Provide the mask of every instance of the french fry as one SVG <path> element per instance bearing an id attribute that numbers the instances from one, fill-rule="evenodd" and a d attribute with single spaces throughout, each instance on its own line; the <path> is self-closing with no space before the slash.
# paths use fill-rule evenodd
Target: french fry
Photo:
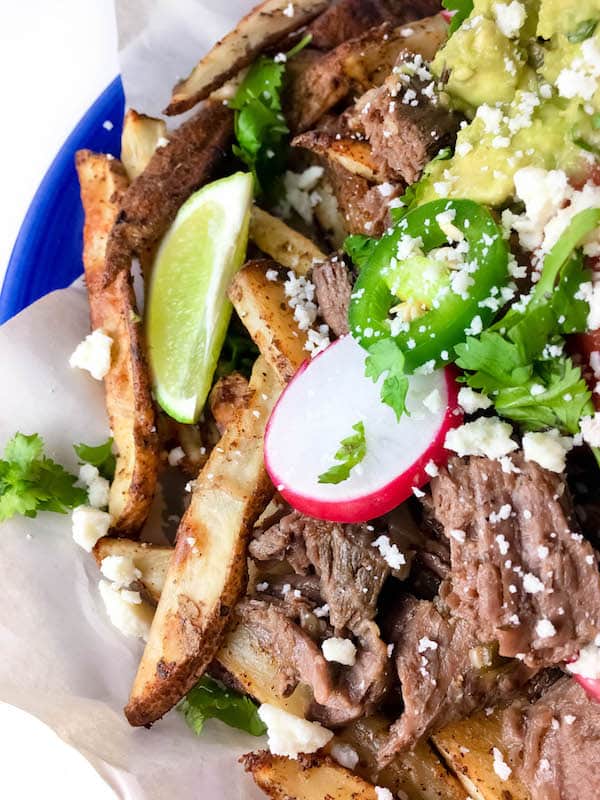
<path id="1" fill-rule="evenodd" d="M 100 567 L 104 558 L 111 556 L 125 556 L 131 558 L 135 566 L 142 574 L 140 581 L 151 599 L 156 603 L 159 601 L 164 585 L 172 548 L 167 546 L 160 546 L 109 537 L 104 537 L 98 541 L 93 550 L 93 554 L 99 567 Z"/>
<path id="2" fill-rule="evenodd" d="M 420 741 L 414 749 L 397 756 L 382 771 L 377 764 L 378 751 L 388 732 L 389 722 L 383 716 L 375 714 L 370 717 L 357 720 L 339 732 L 333 742 L 341 742 L 351 745 L 358 754 L 360 759 L 357 771 L 366 779 L 376 784 L 389 788 L 396 796 L 406 796 L 412 800 L 464 800 L 464 792 L 456 778 L 446 768 L 427 741 Z"/>
<path id="3" fill-rule="evenodd" d="M 308 355 L 305 349 L 306 335 L 299 328 L 294 318 L 293 310 L 289 307 L 281 281 L 271 281 L 266 276 L 267 271 L 278 266 L 275 262 L 265 260 L 249 261 L 235 276 L 230 286 L 228 294 L 240 318 L 265 359 L 283 382 L 289 381 Z"/>
<path id="4" fill-rule="evenodd" d="M 309 131 L 298 136 L 291 142 L 294 147 L 301 147 L 340 164 L 345 169 L 354 174 L 373 182 L 383 183 L 385 178 L 373 156 L 370 145 L 366 142 L 348 137 L 339 138 L 323 131 Z"/>
<path id="5" fill-rule="evenodd" d="M 130 271 L 133 256 L 142 257 L 153 249 L 170 226 L 181 206 L 189 196 L 212 178 L 229 149 L 233 134 L 233 113 L 221 103 L 208 101 L 195 114 L 172 133 L 167 144 L 156 149 L 143 171 L 125 192 L 107 244 L 104 283 L 109 285 L 120 271 Z"/>
<path id="6" fill-rule="evenodd" d="M 244 755 L 241 760 L 245 768 L 252 776 L 257 785 L 273 800 L 377 800 L 378 796 L 374 786 L 338 764 L 326 755 L 304 756 L 297 760 L 273 755 L 265 750 Z"/>
<path id="7" fill-rule="evenodd" d="M 265 0 L 241 19 L 236 28 L 219 41 L 197 64 L 189 76 L 174 87 L 170 102 L 165 112 L 170 115 L 179 114 L 189 109 L 224 83 L 241 69 L 249 64 L 265 49 L 281 40 L 289 33 L 307 24 L 329 5 L 328 0 L 295 0 L 292 15 L 284 13 L 289 5 L 288 0 Z"/>
<path id="8" fill-rule="evenodd" d="M 218 662 L 235 680 L 243 689 L 260 703 L 269 703 L 298 716 L 304 717 L 312 700 L 312 691 L 305 685 L 299 684 L 290 696 L 284 697 L 278 689 L 278 668 L 272 657 L 261 648 L 248 627 L 240 623 L 228 633 L 223 644 L 216 657 Z"/>
<path id="9" fill-rule="evenodd" d="M 256 206 L 252 210 L 249 234 L 250 239 L 266 254 L 283 266 L 293 270 L 300 275 L 306 275 L 316 261 L 324 261 L 326 256 L 311 240 L 294 230 L 281 220 Z"/>
<path id="10" fill-rule="evenodd" d="M 488 716 L 482 712 L 476 714 L 467 719 L 450 725 L 434 735 L 432 739 L 449 768 L 454 772 L 466 791 L 473 800 L 499 800 L 506 797 L 512 800 L 530 800 L 530 793 L 512 773 L 506 780 L 502 780 L 494 769 L 493 747 L 497 748 L 504 754 L 501 742 L 501 712 L 496 711 Z"/>
<path id="11" fill-rule="evenodd" d="M 130 108 L 125 114 L 121 142 L 121 160 L 131 182 L 143 172 L 158 146 L 167 136 L 166 124 L 163 120 L 150 117 L 139 113 Z"/>
<path id="12" fill-rule="evenodd" d="M 110 490 L 109 511 L 113 518 L 112 531 L 120 536 L 135 537 L 147 518 L 156 488 L 159 459 L 154 407 L 151 397 L 141 322 L 136 312 L 135 298 L 129 273 L 122 273 L 108 289 L 102 286 L 107 240 L 127 186 L 127 179 L 121 163 L 83 149 L 77 153 L 76 161 L 85 216 L 83 256 L 92 327 L 102 329 L 112 340 L 112 363 L 104 382 L 107 410 L 117 452 L 116 473 Z"/>
<path id="13" fill-rule="evenodd" d="M 243 594 L 246 583 L 246 545 L 255 521 L 269 501 L 273 490 L 263 464 L 263 438 L 266 421 L 282 387 L 280 380 L 260 357 L 255 365 L 250 383 L 251 396 L 248 406 L 240 412 L 223 436 L 196 480 L 189 508 L 181 521 L 174 550 L 148 642 L 145 649 L 125 712 L 132 725 L 148 725 L 160 718 L 192 688 L 220 648 L 225 628 L 235 605 Z"/>

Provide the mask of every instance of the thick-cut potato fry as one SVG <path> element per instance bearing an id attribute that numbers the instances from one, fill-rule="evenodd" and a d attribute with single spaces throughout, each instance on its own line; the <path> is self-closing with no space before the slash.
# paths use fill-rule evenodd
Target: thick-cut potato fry
<path id="1" fill-rule="evenodd" d="M 377 764 L 377 758 L 381 743 L 385 740 L 389 727 L 389 721 L 377 714 L 370 717 L 357 720 L 339 732 L 334 741 L 350 744 L 358 754 L 360 759 L 357 770 L 365 779 L 388 788 L 396 795 L 402 796 L 402 792 L 411 800 L 464 800 L 464 792 L 455 777 L 449 773 L 427 741 L 422 741 L 412 750 L 397 756 L 382 771 Z"/>
<path id="2" fill-rule="evenodd" d="M 340 138 L 322 131 L 310 131 L 297 136 L 292 142 L 293 146 L 304 148 L 328 159 L 336 162 L 350 172 L 373 182 L 382 183 L 387 179 L 373 156 L 370 145 L 366 142 L 347 137 Z"/>
<path id="3" fill-rule="evenodd" d="M 512 800 L 530 800 L 530 793 L 512 773 L 506 780 L 502 780 L 494 769 L 493 748 L 498 748 L 506 762 L 506 756 L 501 743 L 501 712 L 497 711 L 488 716 L 482 712 L 447 727 L 433 736 L 433 742 L 449 767 L 455 773 L 469 795 L 474 800 L 500 800 L 506 798 Z"/>
<path id="4" fill-rule="evenodd" d="M 333 50 L 310 60 L 306 69 L 295 73 L 291 78 L 286 104 L 286 116 L 292 130 L 299 133 L 311 127 L 327 112 L 350 94 L 361 94 L 368 89 L 381 84 L 390 72 L 401 51 L 420 54 L 427 60 L 431 59 L 447 37 L 448 26 L 440 14 L 410 23 L 411 34 L 407 36 L 403 27 L 392 28 L 388 23 L 372 29 L 361 36 L 344 42 Z"/>
<path id="5" fill-rule="evenodd" d="M 228 150 L 233 136 L 233 113 L 221 103 L 209 101 L 190 119 L 173 132 L 167 144 L 155 150 L 146 167 L 125 193 L 107 245 L 106 264 L 104 281 L 107 286 L 120 271 L 129 271 L 133 256 L 143 256 L 155 246 L 173 221 L 180 207 L 190 195 L 214 177 L 215 172 Z"/>
<path id="6" fill-rule="evenodd" d="M 127 185 L 127 179 L 121 163 L 83 149 L 77 153 L 76 161 L 85 216 L 83 256 L 92 327 L 102 329 L 113 341 L 111 367 L 104 380 L 107 410 L 117 452 L 116 474 L 110 490 L 109 510 L 113 518 L 112 530 L 119 535 L 135 538 L 147 518 L 155 491 L 159 459 L 155 415 L 150 389 L 141 322 L 136 312 L 135 298 L 130 275 L 124 272 L 107 289 L 102 285 L 107 241 Z"/>
<path id="7" fill-rule="evenodd" d="M 219 41 L 197 64 L 189 76 L 174 87 L 171 99 L 165 113 L 171 115 L 179 114 L 191 108 L 243 68 L 251 63 L 265 49 L 281 40 L 289 33 L 307 24 L 329 5 L 329 0 L 294 0 L 292 14 L 285 13 L 289 5 L 288 0 L 265 0 L 241 19 L 236 28 Z"/>
<path id="8" fill-rule="evenodd" d="M 278 668 L 271 656 L 262 649 L 247 626 L 240 623 L 228 633 L 216 659 L 223 669 L 227 671 L 243 689 L 260 703 L 270 703 L 300 717 L 304 717 L 312 700 L 312 691 L 305 685 L 299 684 L 290 696 L 284 697 L 278 689 Z"/>
<path id="9" fill-rule="evenodd" d="M 255 365 L 250 383 L 251 397 L 247 408 L 243 409 L 228 428 L 196 480 L 189 508 L 181 521 L 164 588 L 126 710 L 131 725 L 149 725 L 170 710 L 197 681 L 220 648 L 225 628 L 235 605 L 244 592 L 246 573 L 246 545 L 253 525 L 274 492 L 263 464 L 263 438 L 266 421 L 282 389 L 281 381 L 260 357 Z"/>
<path id="10" fill-rule="evenodd" d="M 377 793 L 374 786 L 338 764 L 326 755 L 303 756 L 297 760 L 273 755 L 265 750 L 244 755 L 241 760 L 246 770 L 251 773 L 256 784 L 273 800 L 377 800 Z"/>
<path id="11" fill-rule="evenodd" d="M 259 208 L 255 205 L 252 210 L 249 234 L 249 238 L 266 254 L 283 266 L 293 270 L 299 275 L 306 275 L 316 261 L 324 261 L 326 256 L 311 240 L 291 228 L 280 219 Z"/>
<path id="12" fill-rule="evenodd" d="M 121 160 L 131 182 L 143 172 L 160 142 L 166 141 L 167 133 L 166 123 L 162 120 L 141 114 L 130 108 L 125 114 L 121 142 Z"/>
<path id="13" fill-rule="evenodd" d="M 274 369 L 284 383 L 289 381 L 309 354 L 304 348 L 306 343 L 306 333 L 300 330 L 294 318 L 293 310 L 289 307 L 281 281 L 271 281 L 266 276 L 266 272 L 277 267 L 277 263 L 267 260 L 249 261 L 236 275 L 230 285 L 228 294 L 240 318 L 268 364 Z"/>
<path id="14" fill-rule="evenodd" d="M 166 546 L 159 546 L 146 543 L 134 542 L 130 540 L 104 537 L 94 546 L 93 553 L 99 568 L 104 558 L 111 556 L 126 556 L 132 559 L 136 568 L 143 574 L 140 580 L 149 596 L 155 603 L 159 601 L 164 585 L 169 562 L 173 548 Z"/>

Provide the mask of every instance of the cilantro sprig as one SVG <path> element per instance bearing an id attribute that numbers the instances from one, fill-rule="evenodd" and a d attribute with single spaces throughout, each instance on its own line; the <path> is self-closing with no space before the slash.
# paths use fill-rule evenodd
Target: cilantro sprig
<path id="1" fill-rule="evenodd" d="M 341 441 L 339 450 L 335 453 L 335 460 L 342 462 L 333 466 L 318 477 L 318 482 L 321 483 L 337 484 L 349 478 L 351 470 L 364 459 L 366 452 L 366 443 L 364 423 L 361 420 L 351 427 L 355 433 L 346 438 Z"/>
<path id="2" fill-rule="evenodd" d="M 75 486 L 77 477 L 66 471 L 63 467 L 44 455 L 44 442 L 38 434 L 25 435 L 19 432 L 5 445 L 4 459 L 0 460 L 0 523 L 17 515 L 36 517 L 39 511 L 50 511 L 63 514 L 75 507 L 86 503 L 87 497 L 86 491 Z"/>
<path id="3" fill-rule="evenodd" d="M 404 372 L 405 356 L 392 338 L 380 340 L 369 348 L 365 364 L 365 376 L 376 382 L 382 374 L 386 374 L 381 389 L 381 400 L 393 409 L 398 420 L 402 415 L 407 413 L 406 404 L 406 398 L 410 382 Z"/>
<path id="4" fill-rule="evenodd" d="M 465 343 L 456 346 L 457 365 L 468 372 L 464 378 L 470 387 L 485 391 L 492 399 L 499 415 L 518 421 L 524 429 L 535 430 L 555 427 L 566 433 L 574 434 L 578 432 L 581 417 L 594 413 L 590 392 L 580 370 L 567 356 L 552 354 L 562 351 L 563 335 L 585 330 L 588 307 L 584 301 L 577 298 L 577 290 L 587 278 L 581 254 L 577 249 L 586 236 L 600 224 L 600 209 L 588 209 L 577 214 L 546 258 L 540 278 L 527 302 L 514 304 L 505 316 L 478 337 L 469 337 Z"/>
<path id="5" fill-rule="evenodd" d="M 73 446 L 76 453 L 79 458 L 81 463 L 86 463 L 96 467 L 101 475 L 111 482 L 114 478 L 116 463 L 116 459 L 112 452 L 113 439 L 111 436 L 107 441 L 96 446 L 81 443 Z"/>
<path id="6" fill-rule="evenodd" d="M 273 183 L 284 170 L 287 153 L 287 140 L 290 132 L 282 112 L 281 96 L 287 60 L 291 58 L 307 45 L 311 37 L 306 36 L 282 58 L 262 56 L 251 66 L 230 103 L 230 107 L 235 111 L 235 132 L 237 143 L 233 148 L 233 153 L 248 166 L 254 175 L 257 191 L 263 192 L 272 187 Z"/>
<path id="7" fill-rule="evenodd" d="M 178 708 L 183 715 L 188 725 L 196 735 L 200 734 L 207 719 L 214 718 L 219 720 L 232 727 L 237 728 L 255 736 L 260 736 L 266 732 L 266 727 L 258 715 L 256 704 L 249 698 L 226 688 L 209 677 L 205 675 L 179 704 Z"/>
<path id="8" fill-rule="evenodd" d="M 580 43 L 591 37 L 594 33 L 598 25 L 598 18 L 592 18 L 581 21 L 571 32 L 567 33 L 567 38 L 570 43 Z"/>

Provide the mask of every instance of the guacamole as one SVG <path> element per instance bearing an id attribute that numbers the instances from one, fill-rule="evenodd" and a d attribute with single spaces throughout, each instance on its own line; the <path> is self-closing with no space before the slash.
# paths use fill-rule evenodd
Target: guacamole
<path id="1" fill-rule="evenodd" d="M 576 179 L 586 173 L 600 148 L 600 0 L 583 0 L 577 3 L 560 0 L 532 0 L 505 2 L 475 0 L 473 12 L 438 53 L 432 65 L 433 72 L 444 84 L 447 103 L 467 117 L 458 135 L 454 156 L 450 160 L 432 162 L 427 171 L 420 197 L 425 201 L 440 197 L 467 197 L 491 206 L 502 206 L 514 196 L 514 173 L 523 167 L 532 166 L 562 170 Z"/>

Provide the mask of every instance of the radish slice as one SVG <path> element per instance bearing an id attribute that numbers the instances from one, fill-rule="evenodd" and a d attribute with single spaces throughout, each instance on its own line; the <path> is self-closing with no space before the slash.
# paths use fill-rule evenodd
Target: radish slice
<path id="1" fill-rule="evenodd" d="M 588 678 L 573 673 L 573 678 L 580 684 L 590 698 L 596 702 L 600 702 L 600 679 Z"/>
<path id="2" fill-rule="evenodd" d="M 461 423 L 462 417 L 457 400 L 457 389 L 451 369 L 437 370 L 430 375 L 411 375 L 407 403 L 410 415 L 397 420 L 392 409 L 380 400 L 381 377 L 377 383 L 364 376 L 366 352 L 350 335 L 335 342 L 312 361 L 304 364 L 287 387 L 273 410 L 265 433 L 265 462 L 268 473 L 283 497 L 297 510 L 317 518 L 341 522 L 358 522 L 372 519 L 393 509 L 431 478 L 424 468 L 431 462 L 439 465 L 447 460 L 444 442 L 447 431 Z M 352 428 L 359 420 L 364 423 L 367 453 L 362 462 L 353 468 L 348 479 L 338 484 L 320 484 L 317 477 L 339 462 L 334 459 L 341 441 L 353 434 Z"/>

